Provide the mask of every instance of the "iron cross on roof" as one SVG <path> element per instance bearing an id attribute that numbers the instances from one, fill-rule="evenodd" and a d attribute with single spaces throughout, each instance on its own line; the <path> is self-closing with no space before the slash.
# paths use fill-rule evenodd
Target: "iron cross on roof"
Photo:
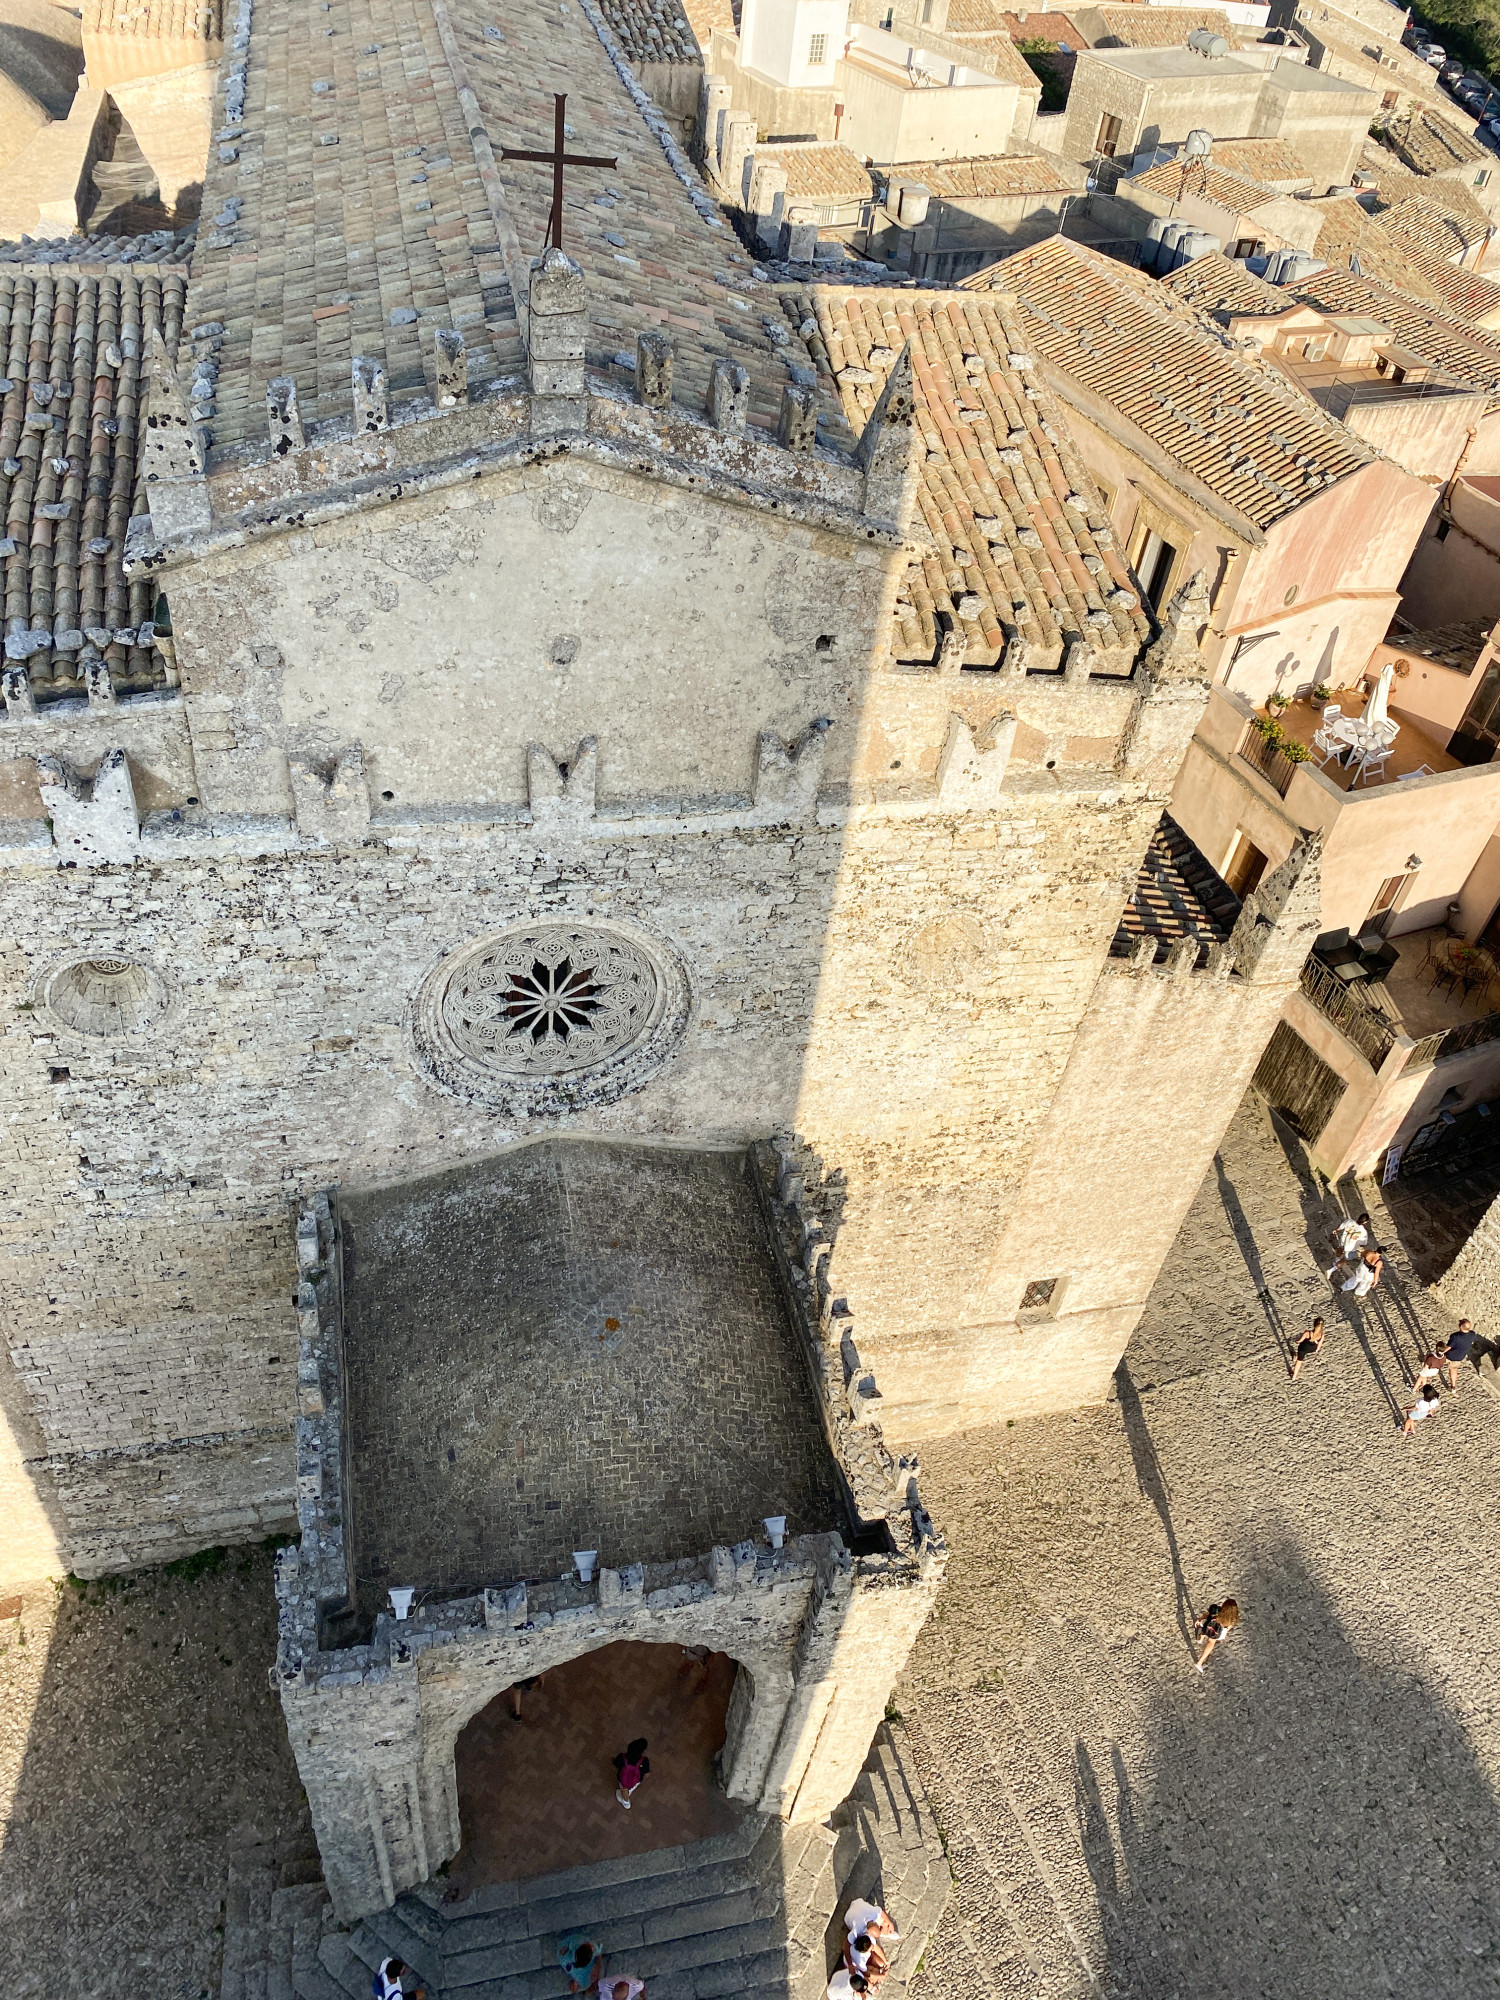
<path id="1" fill-rule="evenodd" d="M 555 141 L 551 152 L 501 148 L 501 159 L 551 164 L 553 168 L 553 199 L 549 218 L 546 245 L 562 250 L 563 166 L 617 168 L 618 160 L 612 157 L 572 155 L 565 151 L 565 116 L 566 94 L 555 94 Z"/>

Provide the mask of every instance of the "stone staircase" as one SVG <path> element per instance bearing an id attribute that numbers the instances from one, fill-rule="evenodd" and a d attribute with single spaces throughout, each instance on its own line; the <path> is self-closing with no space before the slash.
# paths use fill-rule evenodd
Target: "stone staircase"
<path id="1" fill-rule="evenodd" d="M 431 2000 L 561 2000 L 570 1990 L 554 1956 L 560 1933 L 582 1928 L 604 1948 L 606 1968 L 645 1978 L 653 2000 L 818 2000 L 837 1950 L 839 1912 L 854 1895 L 872 1894 L 891 1910 L 903 1934 L 884 1995 L 898 2000 L 948 1897 L 949 1872 L 920 1788 L 887 1729 L 881 1730 L 854 1793 L 826 1824 L 793 1827 L 750 1813 L 733 1833 L 685 1846 L 591 1864 L 527 1882 L 496 1885 L 449 1905 L 441 1879 L 402 1896 L 389 1908 L 350 1926 L 336 1926 L 321 1883 L 280 1882 L 276 1858 L 261 1847 L 242 1849 L 231 1863 L 221 2000 L 368 2000 L 373 1970 L 391 1952 L 413 1967 Z"/>

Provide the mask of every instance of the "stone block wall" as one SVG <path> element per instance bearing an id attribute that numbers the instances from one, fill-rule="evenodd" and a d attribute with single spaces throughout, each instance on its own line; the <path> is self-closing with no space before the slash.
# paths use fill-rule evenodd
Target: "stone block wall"
<path id="1" fill-rule="evenodd" d="M 1446 1306 L 1457 1315 L 1471 1318 L 1482 1335 L 1493 1341 L 1500 1337 L 1500 1199 L 1484 1213 L 1437 1287 Z"/>

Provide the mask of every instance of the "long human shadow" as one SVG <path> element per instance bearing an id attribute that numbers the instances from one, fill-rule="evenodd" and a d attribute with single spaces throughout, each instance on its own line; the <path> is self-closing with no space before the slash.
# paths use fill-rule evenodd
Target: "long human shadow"
<path id="1" fill-rule="evenodd" d="M 1202 1681 L 1189 1672 L 1157 1693 L 1132 1781 L 1117 1750 L 1111 1788 L 1078 1763 L 1079 1834 L 1097 1891 L 1113 1989 L 1135 2000 L 1329 2000 L 1329 1996 L 1442 1996 L 1442 2000 L 1493 2000 L 1500 1974 L 1500 1806 L 1440 1680 L 1423 1681 L 1396 1663 L 1398 1641 L 1383 1660 L 1366 1657 L 1341 1627 L 1335 1606 L 1289 1542 L 1270 1544 L 1237 1583 L 1245 1619 L 1232 1644 L 1219 1649 Z M 1102 1850 L 1110 1817 L 1117 1828 L 1118 1860 Z M 1382 1644 L 1379 1624 L 1363 1644 Z"/>
<path id="2" fill-rule="evenodd" d="M 1222 1205 L 1256 1292 L 1257 1300 L 1279 1349 L 1285 1358 L 1288 1349 L 1285 1324 L 1266 1277 L 1253 1231 L 1225 1165 L 1222 1154 L 1215 1152 L 1214 1167 Z"/>
<path id="3" fill-rule="evenodd" d="M 1122 1359 L 1115 1373 L 1116 1393 L 1140 1492 L 1151 1502 L 1163 1526 L 1173 1572 L 1177 1621 L 1186 1646 L 1191 1650 L 1193 1642 L 1191 1602 L 1172 1516 L 1166 1475 L 1156 1451 L 1142 1402 L 1126 1361 Z"/>

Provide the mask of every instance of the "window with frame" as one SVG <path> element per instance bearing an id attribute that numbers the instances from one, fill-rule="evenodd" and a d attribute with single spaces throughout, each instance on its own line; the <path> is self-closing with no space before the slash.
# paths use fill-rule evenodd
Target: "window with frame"
<path id="1" fill-rule="evenodd" d="M 1107 113 L 1102 116 L 1095 147 L 1096 152 L 1104 157 L 1110 158 L 1114 157 L 1119 141 L 1123 123 L 1119 116 Z"/>
<path id="2" fill-rule="evenodd" d="M 826 65 L 828 36 L 823 33 L 815 33 L 810 37 L 809 52 L 809 66 L 820 67 Z"/>

